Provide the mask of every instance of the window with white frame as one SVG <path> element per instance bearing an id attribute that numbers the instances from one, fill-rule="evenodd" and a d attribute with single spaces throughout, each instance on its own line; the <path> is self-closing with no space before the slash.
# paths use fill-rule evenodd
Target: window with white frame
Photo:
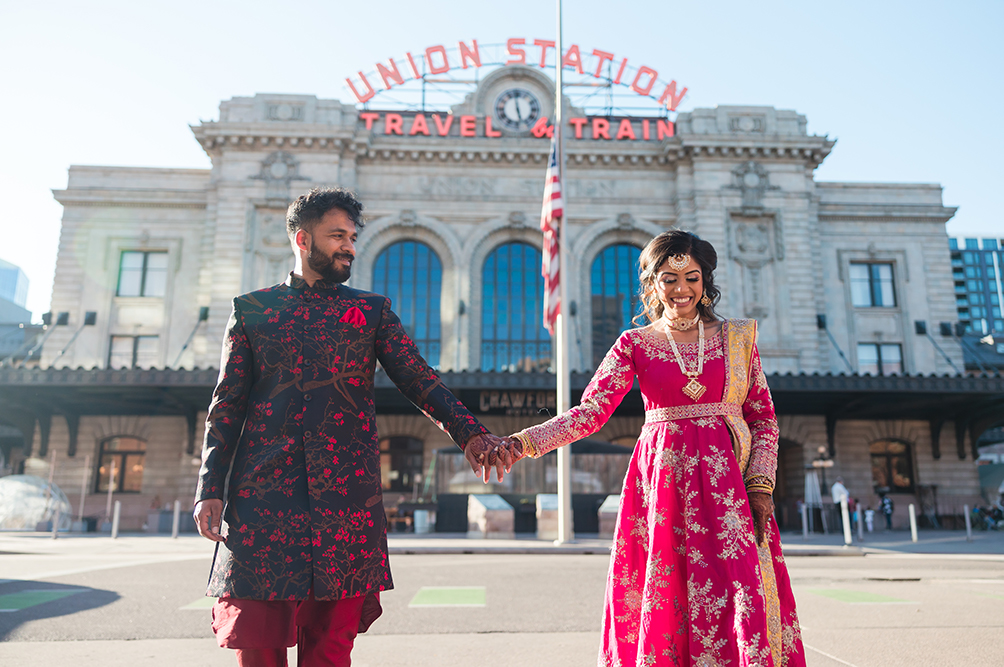
<path id="1" fill-rule="evenodd" d="M 897 343 L 859 343 L 857 347 L 859 374 L 882 375 L 897 375 L 903 373 L 902 347 Z"/>
<path id="2" fill-rule="evenodd" d="M 119 277 L 116 295 L 127 297 L 163 297 L 166 292 L 168 265 L 168 253 L 164 251 L 122 251 L 120 260 Z"/>
<path id="3" fill-rule="evenodd" d="M 108 363 L 108 368 L 114 369 L 131 368 L 150 368 L 156 366 L 159 356 L 159 336 L 131 336 L 113 335 L 110 341 Z"/>
<path id="4" fill-rule="evenodd" d="M 895 307 L 896 303 L 893 272 L 893 265 L 889 263 L 850 263 L 850 281 L 852 302 L 855 307 Z"/>

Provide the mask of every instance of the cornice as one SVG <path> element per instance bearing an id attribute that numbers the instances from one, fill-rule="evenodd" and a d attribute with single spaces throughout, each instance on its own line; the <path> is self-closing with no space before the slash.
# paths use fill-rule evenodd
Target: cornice
<path id="1" fill-rule="evenodd" d="M 821 222 L 879 222 L 883 221 L 906 222 L 943 223 L 951 219 L 957 211 L 957 207 L 946 207 L 937 205 L 869 204 L 858 204 L 840 203 L 838 204 L 820 204 L 817 216 Z"/>
<path id="2" fill-rule="evenodd" d="M 363 159 L 388 161 L 431 162 L 542 163 L 548 156 L 549 143 L 545 140 L 522 137 L 489 138 L 429 137 L 404 137 L 381 135 L 359 130 L 354 126 L 304 125 L 275 127 L 257 123 L 205 123 L 190 127 L 197 140 L 212 157 L 225 151 L 282 149 L 300 152 L 326 152 L 348 150 Z M 776 135 L 762 138 L 728 135 L 680 135 L 660 141 L 646 141 L 575 139 L 566 144 L 568 158 L 572 163 L 582 165 L 665 165 L 679 161 L 707 158 L 768 161 L 779 160 L 807 162 L 815 169 L 830 152 L 836 142 L 821 137 L 811 136 L 780 137 Z"/>
<path id="3" fill-rule="evenodd" d="M 190 190 L 124 189 L 70 188 L 63 190 L 52 190 L 54 198 L 64 206 L 115 208 L 161 208 L 184 209 L 203 209 L 207 208 L 206 191 L 200 190 L 196 191 Z"/>

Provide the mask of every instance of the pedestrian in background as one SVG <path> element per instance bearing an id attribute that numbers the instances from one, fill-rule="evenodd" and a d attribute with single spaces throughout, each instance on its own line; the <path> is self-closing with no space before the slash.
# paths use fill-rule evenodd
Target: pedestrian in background
<path id="1" fill-rule="evenodd" d="M 886 523 L 886 531 L 892 531 L 892 517 L 894 508 L 894 504 L 891 498 L 884 493 L 881 497 L 880 508 L 885 517 Z"/>
<path id="2" fill-rule="evenodd" d="M 875 512 L 869 505 L 864 512 L 866 528 L 869 533 L 874 532 L 874 516 Z"/>

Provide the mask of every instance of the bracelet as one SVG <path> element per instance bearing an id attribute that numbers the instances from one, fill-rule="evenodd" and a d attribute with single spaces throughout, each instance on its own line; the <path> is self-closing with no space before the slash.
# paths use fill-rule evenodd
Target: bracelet
<path id="1" fill-rule="evenodd" d="M 525 433 L 522 432 L 511 435 L 521 443 L 524 456 L 529 456 L 535 459 L 539 458 L 540 454 L 538 449 L 533 444 L 528 436 Z"/>

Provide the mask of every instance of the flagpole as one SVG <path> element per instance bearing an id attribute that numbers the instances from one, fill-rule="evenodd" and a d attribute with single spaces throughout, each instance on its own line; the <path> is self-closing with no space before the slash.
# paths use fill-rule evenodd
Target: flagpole
<path id="1" fill-rule="evenodd" d="M 570 410 L 569 323 L 567 318 L 570 308 L 567 288 L 570 277 L 568 270 L 568 236 L 566 232 L 568 213 L 568 185 L 565 179 L 565 155 L 563 139 L 563 79 L 562 0 L 556 0 L 557 10 L 557 27 L 555 61 L 555 95 L 554 134 L 557 157 L 557 167 L 563 200 L 563 214 L 560 219 L 559 236 L 559 309 L 555 330 L 555 352 L 557 388 L 557 413 L 561 414 Z M 571 452 L 569 446 L 559 448 L 557 454 L 558 530 L 557 545 L 573 541 L 571 493 Z"/>

